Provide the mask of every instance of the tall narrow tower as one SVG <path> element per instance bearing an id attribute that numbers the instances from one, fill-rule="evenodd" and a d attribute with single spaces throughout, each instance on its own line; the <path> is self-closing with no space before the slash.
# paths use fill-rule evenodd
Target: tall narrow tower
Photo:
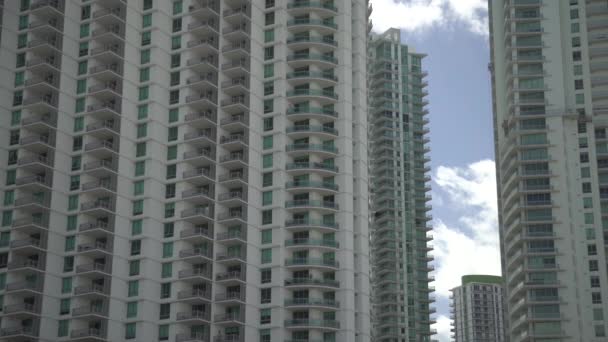
<path id="1" fill-rule="evenodd" d="M 430 327 L 433 322 L 430 316 L 435 311 L 431 306 L 433 299 L 429 285 L 434 278 L 428 274 L 433 268 L 428 264 L 433 259 L 428 253 L 432 248 L 428 242 L 433 239 L 426 233 L 432 229 L 429 225 L 430 196 L 426 193 L 430 192 L 428 121 L 426 81 L 426 72 L 422 71 L 423 54 L 417 53 L 402 43 L 399 29 L 391 29 L 381 35 L 373 37 L 369 47 L 369 71 L 370 170 L 372 206 L 373 341 L 430 341 L 434 332 Z"/>
<path id="2" fill-rule="evenodd" d="M 606 270 L 608 175 L 608 2 L 601 0 L 576 0 L 562 1 L 540 0 L 491 0 L 490 4 L 491 32 L 494 121 L 503 279 L 505 283 L 509 341 L 605 341 L 607 337 L 608 293 L 608 278 Z"/>
<path id="3" fill-rule="evenodd" d="M 2 213 L 0 228 L 0 295 L 3 300 L 0 341 L 174 341 L 178 342 L 291 341 L 368 342 L 370 333 L 369 282 L 366 47 L 369 9 L 366 0 L 314 1 L 296 0 L 4 0 L 0 56 L 0 142 Z"/>

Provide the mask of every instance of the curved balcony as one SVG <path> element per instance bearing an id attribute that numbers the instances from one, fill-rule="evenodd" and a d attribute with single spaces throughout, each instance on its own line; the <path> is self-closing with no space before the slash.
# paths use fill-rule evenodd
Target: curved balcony
<path id="1" fill-rule="evenodd" d="M 93 341 L 106 341 L 106 332 L 100 329 L 90 328 L 82 328 L 84 329 L 71 330 L 70 336 L 72 341 L 88 341 L 86 342 Z"/>
<path id="2" fill-rule="evenodd" d="M 192 165 L 205 168 L 211 166 L 209 165 L 215 164 L 215 154 L 210 148 L 206 148 L 198 148 L 194 150 L 185 152 L 183 154 L 183 161 L 187 162 Z"/>
<path id="3" fill-rule="evenodd" d="M 237 283 L 246 283 L 246 275 L 244 272 L 236 271 L 234 272 L 228 272 L 220 273 L 216 274 L 216 277 L 214 281 L 223 283 L 227 285 Z"/>
<path id="4" fill-rule="evenodd" d="M 244 303 L 246 300 L 246 296 L 244 292 L 240 292 L 234 291 L 236 292 L 219 293 L 215 295 L 215 302 L 229 302 Z"/>
<path id="5" fill-rule="evenodd" d="M 211 292 L 198 289 L 193 289 L 191 290 L 187 290 L 179 291 L 177 297 L 179 301 L 184 302 L 195 304 L 200 303 L 211 303 Z"/>
<path id="6" fill-rule="evenodd" d="M 315 329 L 332 330 L 336 330 L 340 329 L 340 322 L 335 320 L 325 320 L 303 319 L 294 319 L 292 320 L 285 320 L 284 324 L 286 328 L 305 329 Z"/>
<path id="7" fill-rule="evenodd" d="M 338 77 L 333 74 L 333 72 L 315 71 L 296 71 L 288 73 L 286 76 L 288 81 L 293 85 L 308 83 L 313 81 L 323 87 L 333 86 L 338 83 Z"/>
<path id="8" fill-rule="evenodd" d="M 321 121 L 335 121 L 338 116 L 338 112 L 331 110 L 327 110 L 320 107 L 313 107 L 299 108 L 293 107 L 288 109 L 286 113 L 289 118 L 293 118 L 298 120 L 302 118 L 313 118 L 317 119 Z"/>
<path id="9" fill-rule="evenodd" d="M 187 269 L 185 270 L 180 270 L 177 277 L 181 280 L 188 281 L 195 283 L 202 281 L 212 282 L 212 275 L 209 270 L 201 269 Z"/>
<path id="10" fill-rule="evenodd" d="M 287 56 L 287 60 L 288 64 L 295 68 L 299 67 L 303 67 L 312 64 L 318 65 L 320 68 L 324 69 L 338 66 L 338 59 L 334 57 L 321 54 L 309 53 L 297 53 L 292 55 Z"/>
<path id="11" fill-rule="evenodd" d="M 188 181 L 189 183 L 202 185 L 207 183 L 214 182 L 214 174 L 209 167 L 201 167 L 195 169 L 183 172 L 182 177 L 184 181 Z"/>
<path id="12" fill-rule="evenodd" d="M 333 4 L 324 1 L 306 0 L 295 0 L 288 3 L 287 8 L 288 12 L 294 15 L 300 14 L 304 14 L 308 13 L 312 11 L 316 12 L 320 14 L 329 15 L 334 15 L 338 14 L 338 9 Z"/>
<path id="13" fill-rule="evenodd" d="M 338 138 L 339 134 L 338 130 L 332 127 L 325 126 L 321 125 L 304 125 L 300 124 L 289 127 L 288 126 L 286 131 L 288 135 L 294 139 L 302 138 L 310 136 L 318 136 L 325 139 L 330 138 Z"/>
<path id="14" fill-rule="evenodd" d="M 338 211 L 340 206 L 336 203 L 331 201 L 315 200 L 292 200 L 285 202 L 285 209 L 318 209 L 332 211 Z"/>
<path id="15" fill-rule="evenodd" d="M 184 260 L 184 261 L 197 263 L 198 262 L 213 262 L 213 255 L 211 249 L 194 248 L 192 249 L 187 249 L 179 251 L 179 258 Z"/>
<path id="16" fill-rule="evenodd" d="M 202 188 L 195 188 L 183 191 L 182 194 L 182 199 L 192 203 L 202 204 L 206 204 L 210 203 L 214 201 L 214 196 L 213 191 L 206 188 L 200 187 Z"/>
<path id="17" fill-rule="evenodd" d="M 336 166 L 323 163 L 318 163 L 310 162 L 308 163 L 290 163 L 286 164 L 286 170 L 291 174 L 309 174 L 312 172 L 318 173 L 324 175 L 333 175 L 337 174 L 339 170 Z"/>
<path id="18" fill-rule="evenodd" d="M 334 194 L 338 192 L 339 188 L 337 184 L 333 183 L 320 181 L 321 182 L 311 181 L 292 181 L 286 183 L 286 189 L 290 190 L 311 191 L 316 191 L 323 194 Z"/>
<path id="19" fill-rule="evenodd" d="M 317 239 L 302 238 L 293 239 L 285 240 L 285 248 L 291 248 L 295 249 L 300 248 L 305 248 L 305 249 L 313 247 L 317 248 L 338 249 L 339 247 L 339 242 L 332 240 Z"/>
<path id="20" fill-rule="evenodd" d="M 316 144 L 304 143 L 298 143 L 296 144 L 288 144 L 286 147 L 286 152 L 293 154 L 300 154 L 317 153 L 330 156 L 335 156 L 339 153 L 337 148 L 333 146 L 329 145 Z"/>
<path id="21" fill-rule="evenodd" d="M 185 229 L 180 232 L 180 239 L 186 241 L 192 241 L 213 240 L 213 232 L 211 228 L 205 227 L 196 227 L 192 228 Z"/>
<path id="22" fill-rule="evenodd" d="M 285 222 L 285 228 L 288 229 L 303 230 L 307 230 L 311 228 L 316 229 L 323 230 L 334 231 L 339 229 L 339 225 L 334 222 L 327 222 L 322 220 L 306 219 L 296 219 L 294 220 L 289 220 Z"/>
<path id="23" fill-rule="evenodd" d="M 285 266 L 289 268 L 322 268 L 339 269 L 339 263 L 334 260 L 328 260 L 320 258 L 287 258 L 285 261 Z"/>
<path id="24" fill-rule="evenodd" d="M 314 298 L 293 298 L 289 299 L 285 299 L 284 304 L 286 308 L 310 308 L 333 309 L 337 309 L 340 307 L 340 303 L 338 301 L 330 299 Z"/>
<path id="25" fill-rule="evenodd" d="M 310 18 L 296 18 L 287 21 L 287 27 L 291 30 L 300 30 L 305 31 L 310 30 L 314 30 L 318 32 L 323 35 L 328 35 L 337 32 L 339 26 L 333 22 L 329 20 L 316 19 Z"/>
<path id="26" fill-rule="evenodd" d="M 329 279 L 325 279 L 309 277 L 307 278 L 293 278 L 285 280 L 285 286 L 292 288 L 301 288 L 314 287 L 334 289 L 340 287 L 339 281 Z"/>

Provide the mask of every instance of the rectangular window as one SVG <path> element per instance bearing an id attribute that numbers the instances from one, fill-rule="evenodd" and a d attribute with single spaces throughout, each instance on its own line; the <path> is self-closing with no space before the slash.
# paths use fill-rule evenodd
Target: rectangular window
<path id="1" fill-rule="evenodd" d="M 84 23 L 80 25 L 80 38 L 84 38 L 88 36 L 89 36 L 90 30 L 90 24 L 88 23 Z"/>
<path id="2" fill-rule="evenodd" d="M 181 36 L 173 36 L 171 40 L 171 46 L 172 50 L 176 50 L 181 48 Z"/>
<path id="3" fill-rule="evenodd" d="M 134 182 L 134 196 L 142 195 L 144 192 L 144 180 L 142 180 Z"/>
<path id="4" fill-rule="evenodd" d="M 179 119 L 179 110 L 176 108 L 169 110 L 169 123 L 177 122 Z"/>
<path id="5" fill-rule="evenodd" d="M 177 158 L 178 146 L 176 145 L 172 146 L 169 146 L 167 149 L 167 160 L 173 160 Z"/>
<path id="6" fill-rule="evenodd" d="M 264 96 L 268 96 L 273 94 L 274 92 L 274 83 L 273 81 L 269 81 L 264 83 Z"/>
<path id="7" fill-rule="evenodd" d="M 2 221 L 1 225 L 4 227 L 8 226 L 12 224 L 12 218 L 13 214 L 11 210 L 7 210 L 2 212 Z"/>
<path id="8" fill-rule="evenodd" d="M 274 100 L 272 99 L 268 99 L 263 101 L 264 113 L 265 114 L 272 113 L 274 110 Z"/>
<path id="9" fill-rule="evenodd" d="M 74 265 L 74 256 L 65 256 L 64 259 L 64 263 L 63 272 L 69 272 L 73 271 Z"/>
<path id="10" fill-rule="evenodd" d="M 261 269 L 261 283 L 264 284 L 272 282 L 272 270 L 268 268 L 269 269 Z"/>
<path id="11" fill-rule="evenodd" d="M 143 32 L 141 36 L 141 45 L 144 46 L 151 44 L 151 40 L 152 32 L 150 31 L 145 31 L 147 32 Z"/>
<path id="12" fill-rule="evenodd" d="M 161 267 L 161 277 L 164 278 L 168 278 L 172 277 L 172 263 L 170 262 L 166 263 L 163 263 Z"/>
<path id="13" fill-rule="evenodd" d="M 78 75 L 82 75 L 87 73 L 88 61 L 83 61 L 78 63 Z"/>
<path id="14" fill-rule="evenodd" d="M 140 63 L 141 64 L 145 64 L 150 63 L 151 59 L 151 53 L 150 49 L 145 49 L 147 50 L 142 50 L 141 54 Z"/>
<path id="15" fill-rule="evenodd" d="M 143 200 L 135 200 L 137 201 L 133 201 L 133 215 L 139 215 L 143 214 Z"/>
<path id="16" fill-rule="evenodd" d="M 180 84 L 180 71 L 175 71 L 170 74 L 170 84 L 171 86 L 175 86 Z"/>
<path id="17" fill-rule="evenodd" d="M 75 111 L 76 113 L 80 113 L 84 111 L 86 102 L 85 98 L 80 98 L 76 100 L 75 105 Z"/>
<path id="18" fill-rule="evenodd" d="M 163 237 L 166 238 L 170 238 L 174 236 L 174 223 L 172 222 L 167 222 L 169 223 L 165 223 L 163 227 Z"/>
<path id="19" fill-rule="evenodd" d="M 136 338 L 136 323 L 127 323 L 125 326 L 125 339 L 132 339 Z"/>
<path id="20" fill-rule="evenodd" d="M 270 46 L 272 47 L 266 47 L 264 50 L 264 60 L 270 60 L 274 58 L 274 46 Z"/>
<path id="21" fill-rule="evenodd" d="M 269 131 L 273 130 L 274 126 L 274 121 L 272 117 L 268 118 L 265 118 L 263 121 L 263 127 L 264 131 Z"/>
<path id="22" fill-rule="evenodd" d="M 265 187 L 272 186 L 273 184 L 273 176 L 272 172 L 266 172 L 268 173 L 263 173 L 262 178 L 262 186 Z"/>
<path id="23" fill-rule="evenodd" d="M 140 274 L 140 260 L 134 260 L 129 262 L 129 276 L 135 276 Z"/>
<path id="24" fill-rule="evenodd" d="M 171 283 L 162 283 L 161 286 L 160 298 L 163 299 L 171 297 Z"/>
<path id="25" fill-rule="evenodd" d="M 75 240 L 76 242 L 75 236 L 68 236 L 65 238 L 65 242 L 64 251 L 68 252 L 70 251 L 74 251 L 75 249 Z"/>
<path id="26" fill-rule="evenodd" d="M 127 315 L 126 313 L 127 318 L 132 318 L 137 316 L 138 310 L 138 303 L 136 302 L 128 302 L 127 305 Z"/>
<path id="27" fill-rule="evenodd" d="M 262 224 L 264 225 L 268 224 L 272 224 L 272 210 L 265 210 L 263 211 L 262 212 Z"/>
<path id="28" fill-rule="evenodd" d="M 176 126 L 174 127 L 172 127 L 168 128 L 168 142 L 175 141 L 178 139 L 178 127 Z"/>
<path id="29" fill-rule="evenodd" d="M 173 2 L 173 15 L 176 15 L 182 13 L 183 7 L 183 2 L 182 0 L 178 0 Z"/>
<path id="30" fill-rule="evenodd" d="M 11 125 L 16 125 L 20 123 L 21 119 L 21 112 L 20 110 L 16 110 L 11 112 Z"/>
<path id="31" fill-rule="evenodd" d="M 171 203 L 166 203 L 165 206 L 165 218 L 169 218 L 174 217 L 175 213 L 175 202 Z"/>
<path id="32" fill-rule="evenodd" d="M 72 283 L 73 285 L 72 278 L 70 277 L 65 277 L 67 278 L 62 278 L 62 288 L 61 293 L 63 294 L 70 293 L 72 290 Z"/>
<path id="33" fill-rule="evenodd" d="M 138 106 L 138 115 L 137 117 L 139 120 L 144 119 L 148 117 L 148 104 L 145 104 Z"/>
<path id="34" fill-rule="evenodd" d="M 274 64 L 265 64 L 264 67 L 264 78 L 267 78 L 274 77 Z"/>
<path id="35" fill-rule="evenodd" d="M 260 324 L 270 324 L 271 322 L 271 309 L 261 309 L 260 312 Z"/>
<path id="36" fill-rule="evenodd" d="M 144 101 L 149 99 L 149 86 L 139 87 L 139 92 L 138 97 L 139 101 Z"/>
<path id="37" fill-rule="evenodd" d="M 143 221 L 140 219 L 136 219 L 138 220 L 133 220 L 131 223 L 131 235 L 136 236 L 134 235 L 138 235 L 142 233 Z"/>
<path id="38" fill-rule="evenodd" d="M 141 240 L 132 240 L 130 244 L 130 254 L 131 256 L 140 255 L 141 251 Z"/>
<path id="39" fill-rule="evenodd" d="M 274 29 L 264 30 L 264 42 L 273 42 L 274 40 Z"/>
<path id="40" fill-rule="evenodd" d="M 262 138 L 262 149 L 267 150 L 272 148 L 273 142 L 273 137 L 272 135 L 268 135 Z"/>
<path id="41" fill-rule="evenodd" d="M 272 230 L 270 229 L 266 229 L 268 230 L 262 230 L 261 233 L 261 243 L 264 244 L 272 243 Z"/>
<path id="42" fill-rule="evenodd" d="M 62 315 L 68 314 L 70 313 L 71 299 L 69 298 L 65 298 L 60 300 L 60 309 L 59 314 Z"/>
<path id="43" fill-rule="evenodd" d="M 142 28 L 146 28 L 151 26 L 152 24 L 152 15 L 153 14 L 149 13 L 142 16 Z"/>
<path id="44" fill-rule="evenodd" d="M 82 57 L 88 55 L 89 51 L 89 43 L 87 42 L 83 42 L 79 44 L 79 57 Z"/>
<path id="45" fill-rule="evenodd" d="M 263 168 L 269 168 L 273 166 L 273 155 L 271 154 L 266 154 L 262 156 Z"/>
<path id="46" fill-rule="evenodd" d="M 273 201 L 273 192 L 271 191 L 266 191 L 262 193 L 262 205 L 271 205 Z"/>
<path id="47" fill-rule="evenodd" d="M 68 336 L 69 328 L 69 319 L 65 320 L 60 320 L 58 324 L 58 334 L 57 332 L 58 337 L 64 337 Z"/>
<path id="48" fill-rule="evenodd" d="M 72 215 L 67 217 L 67 225 L 66 230 L 69 231 L 75 230 L 77 226 L 77 217 L 76 215 Z"/>
<path id="49" fill-rule="evenodd" d="M 17 40 L 17 47 L 20 48 L 24 48 L 27 44 L 27 33 L 22 34 L 18 35 Z"/>
<path id="50" fill-rule="evenodd" d="M 171 164 L 173 165 L 167 165 L 166 170 L 166 178 L 168 179 L 172 179 L 176 178 L 176 173 L 177 173 L 176 169 L 177 165 L 175 164 Z"/>
<path id="51" fill-rule="evenodd" d="M 272 249 L 268 248 L 269 249 L 262 249 L 261 252 L 261 263 L 264 264 L 271 263 L 272 261 Z"/>
<path id="52" fill-rule="evenodd" d="M 173 242 L 167 242 L 163 243 L 163 252 L 162 254 L 163 258 L 169 258 L 173 256 Z"/>
<path id="53" fill-rule="evenodd" d="M 142 157 L 146 155 L 146 146 L 147 148 L 146 142 L 136 143 L 136 157 Z"/>
<path id="54" fill-rule="evenodd" d="M 145 173 L 145 161 L 139 161 L 135 163 L 135 176 L 143 176 Z"/>
<path id="55" fill-rule="evenodd" d="M 140 82 L 146 82 L 150 80 L 150 69 L 149 67 L 145 67 L 145 68 L 140 69 Z"/>
<path id="56" fill-rule="evenodd" d="M 151 0 L 144 0 L 143 3 L 143 10 L 147 10 L 152 8 L 153 6 L 153 1 Z"/>
<path id="57" fill-rule="evenodd" d="M 176 68 L 180 66 L 181 62 L 181 54 L 177 53 L 172 55 L 171 56 L 171 66 L 172 68 Z"/>
<path id="58" fill-rule="evenodd" d="M 170 312 L 171 304 L 169 303 L 162 303 L 164 304 L 160 304 L 159 320 L 160 319 L 168 319 L 170 316 Z"/>
<path id="59" fill-rule="evenodd" d="M 78 207 L 79 197 L 76 193 L 76 195 L 70 195 L 68 198 L 68 210 L 76 210 Z"/>
<path id="60" fill-rule="evenodd" d="M 137 125 L 137 130 L 136 134 L 137 138 L 143 138 L 147 136 L 147 123 L 142 123 Z"/>
<path id="61" fill-rule="evenodd" d="M 81 20 L 85 20 L 90 18 L 91 16 L 91 9 L 90 5 L 86 5 L 81 8 Z"/>
<path id="62" fill-rule="evenodd" d="M 182 30 L 182 18 L 174 18 L 172 22 L 172 31 L 173 33 L 178 32 Z"/>
<path id="63" fill-rule="evenodd" d="M 19 24 L 18 26 L 19 30 L 22 30 L 28 27 L 28 15 L 23 15 L 19 16 Z"/>
<path id="64" fill-rule="evenodd" d="M 16 73 L 15 74 L 14 86 L 16 87 L 20 86 L 24 84 L 24 73 L 25 72 L 21 71 Z"/>
<path id="65" fill-rule="evenodd" d="M 263 304 L 267 304 L 271 303 L 272 293 L 272 289 L 270 288 L 265 288 L 260 290 L 260 303 Z"/>
<path id="66" fill-rule="evenodd" d="M 137 280 L 133 280 L 128 282 L 128 297 L 138 296 L 139 292 L 139 281 Z"/>

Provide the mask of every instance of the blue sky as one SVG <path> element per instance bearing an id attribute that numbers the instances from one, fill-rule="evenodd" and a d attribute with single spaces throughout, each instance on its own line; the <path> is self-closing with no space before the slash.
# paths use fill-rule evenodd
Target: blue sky
<path id="1" fill-rule="evenodd" d="M 390 27 L 401 27 L 404 43 L 413 46 L 417 51 L 428 55 L 423 64 L 424 69 L 428 71 L 430 120 L 433 176 L 433 197 L 435 276 L 436 298 L 438 339 L 443 342 L 449 341 L 449 312 L 448 301 L 449 289 L 459 285 L 460 276 L 471 273 L 500 274 L 496 211 L 496 190 L 495 185 L 490 76 L 488 72 L 489 50 L 487 31 L 487 0 L 372 0 L 374 31 L 381 32 Z"/>

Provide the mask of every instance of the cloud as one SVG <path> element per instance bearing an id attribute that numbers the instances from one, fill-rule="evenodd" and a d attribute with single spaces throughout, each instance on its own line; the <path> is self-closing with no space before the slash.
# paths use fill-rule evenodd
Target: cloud
<path id="1" fill-rule="evenodd" d="M 426 29 L 435 26 L 445 26 L 451 23 L 457 22 L 461 22 L 465 24 L 471 32 L 485 36 L 488 36 L 488 17 L 487 0 L 405 0 L 401 1 L 393 0 L 372 0 L 373 11 L 371 16 L 373 21 L 375 31 L 379 32 L 383 32 L 392 27 L 399 28 L 408 31 L 416 31 Z"/>
<path id="2" fill-rule="evenodd" d="M 434 191 L 440 195 L 443 203 L 439 205 L 433 201 L 435 214 L 434 225 L 434 253 L 436 267 L 435 278 L 436 293 L 438 297 L 439 316 L 436 325 L 440 341 L 449 341 L 449 319 L 446 312 L 441 311 L 446 309 L 450 289 L 459 285 L 463 274 L 490 274 L 501 275 L 497 215 L 495 168 L 494 162 L 490 160 L 483 160 L 463 167 L 451 167 L 441 166 L 436 169 L 434 176 Z"/>

